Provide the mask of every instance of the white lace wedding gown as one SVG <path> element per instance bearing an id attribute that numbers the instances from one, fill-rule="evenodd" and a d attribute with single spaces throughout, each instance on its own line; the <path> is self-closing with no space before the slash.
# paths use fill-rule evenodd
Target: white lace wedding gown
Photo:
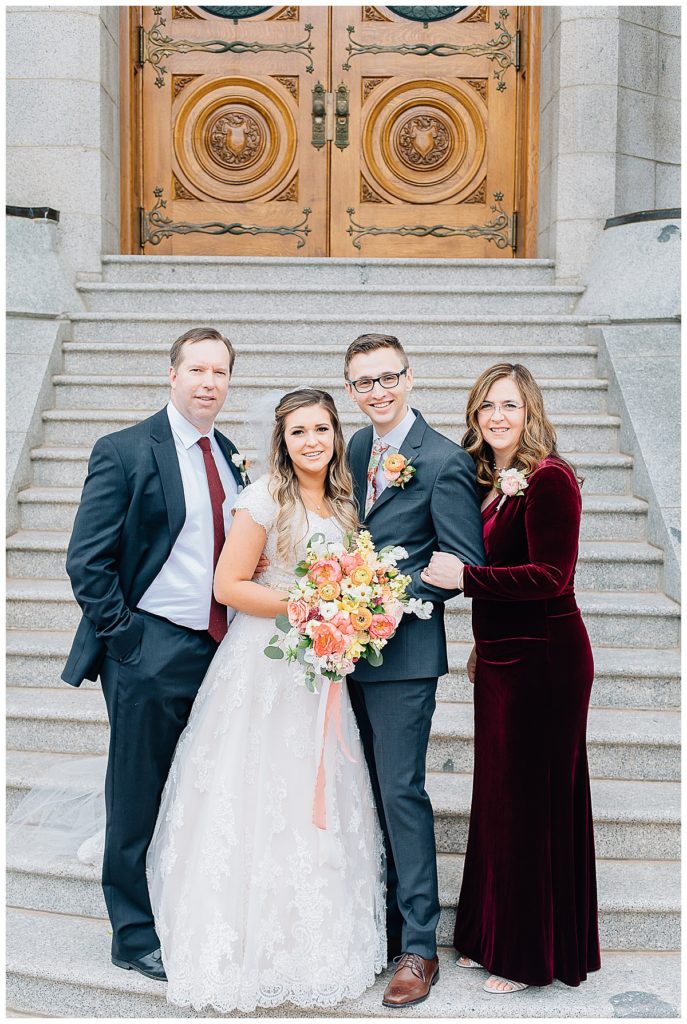
<path id="1" fill-rule="evenodd" d="M 289 1002 L 299 1007 L 326 1007 L 360 995 L 386 965 L 385 910 L 382 842 L 366 765 L 345 685 L 341 686 L 346 742 L 354 763 L 343 756 L 332 729 L 326 740 L 326 831 L 312 825 L 313 798 L 328 682 L 315 695 L 305 688 L 301 667 L 269 659 L 262 652 L 275 631 L 274 621 L 237 613 L 212 662 L 176 750 L 147 859 L 149 890 L 168 980 L 167 999 L 178 1006 L 248 1011 Z M 267 531 L 266 555 L 271 565 L 258 582 L 284 590 L 291 586 L 295 562 L 304 555 L 305 541 L 288 567 L 277 565 L 275 523 L 277 511 L 264 476 L 239 494 L 234 508 L 245 508 Z M 309 515 L 307 537 L 319 531 L 330 541 L 341 540 L 342 531 L 335 520 Z"/>

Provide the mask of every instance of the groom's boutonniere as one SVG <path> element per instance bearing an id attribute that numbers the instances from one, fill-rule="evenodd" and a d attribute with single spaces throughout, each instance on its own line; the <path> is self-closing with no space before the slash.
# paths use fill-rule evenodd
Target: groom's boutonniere
<path id="1" fill-rule="evenodd" d="M 507 497 L 512 496 L 522 496 L 528 485 L 526 474 L 521 470 L 510 468 L 510 469 L 500 469 L 495 485 L 496 489 L 502 492 L 502 497 L 497 507 L 497 512 L 504 503 Z"/>
<path id="2" fill-rule="evenodd" d="M 404 488 L 412 479 L 417 469 L 404 456 L 399 453 L 391 453 L 383 460 L 382 467 L 388 486 L 394 486 Z"/>
<path id="3" fill-rule="evenodd" d="M 247 471 L 251 464 L 250 460 L 236 452 L 232 454 L 232 462 L 239 472 L 244 486 L 248 484 L 249 480 Z"/>

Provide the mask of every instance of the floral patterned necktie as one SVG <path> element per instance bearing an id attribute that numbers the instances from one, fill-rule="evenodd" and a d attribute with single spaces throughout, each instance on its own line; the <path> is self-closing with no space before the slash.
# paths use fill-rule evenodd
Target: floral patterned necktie
<path id="1" fill-rule="evenodd" d="M 368 484 L 365 511 L 368 512 L 377 499 L 378 495 L 377 484 L 377 473 L 380 461 L 385 452 L 389 449 L 389 445 L 383 442 L 381 438 L 377 438 L 372 447 L 367 473 L 367 480 Z"/>

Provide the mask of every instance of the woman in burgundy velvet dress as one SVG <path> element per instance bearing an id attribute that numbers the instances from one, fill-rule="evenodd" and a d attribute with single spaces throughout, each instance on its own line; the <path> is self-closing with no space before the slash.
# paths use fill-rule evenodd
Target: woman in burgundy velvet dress
<path id="1" fill-rule="evenodd" d="M 574 987 L 600 966 L 592 812 L 586 749 L 586 722 L 594 668 L 589 639 L 575 599 L 574 586 L 581 512 L 580 488 L 573 469 L 557 454 L 555 432 L 545 414 L 540 390 L 526 367 L 502 363 L 482 373 L 469 394 L 463 445 L 474 457 L 483 494 L 482 514 L 487 566 L 468 566 L 449 553 L 435 553 L 422 579 L 444 588 L 460 586 L 471 599 L 475 644 L 467 670 L 474 687 L 475 735 L 474 781 L 468 842 L 454 938 L 459 967 L 485 967 L 492 975 L 484 984 L 486 992 L 507 993 L 551 983 L 555 978 Z"/>

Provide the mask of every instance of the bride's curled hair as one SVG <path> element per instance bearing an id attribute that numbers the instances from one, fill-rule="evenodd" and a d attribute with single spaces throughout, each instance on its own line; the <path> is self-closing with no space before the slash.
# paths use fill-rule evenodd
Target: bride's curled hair
<path id="1" fill-rule="evenodd" d="M 314 388 L 302 388 L 284 395 L 275 409 L 275 424 L 272 436 L 269 461 L 270 491 L 280 510 L 277 519 L 277 553 L 280 561 L 288 564 L 299 541 L 304 540 L 307 532 L 306 509 L 301 497 L 299 483 L 286 445 L 285 424 L 287 416 L 301 408 L 319 405 L 328 413 L 334 432 L 334 447 L 326 478 L 324 495 L 337 520 L 345 532 L 354 532 L 359 526 L 357 508 L 353 495 L 353 480 L 346 461 L 345 442 L 336 406 L 329 392 Z M 303 531 L 301 536 L 296 536 L 299 528 Z"/>

